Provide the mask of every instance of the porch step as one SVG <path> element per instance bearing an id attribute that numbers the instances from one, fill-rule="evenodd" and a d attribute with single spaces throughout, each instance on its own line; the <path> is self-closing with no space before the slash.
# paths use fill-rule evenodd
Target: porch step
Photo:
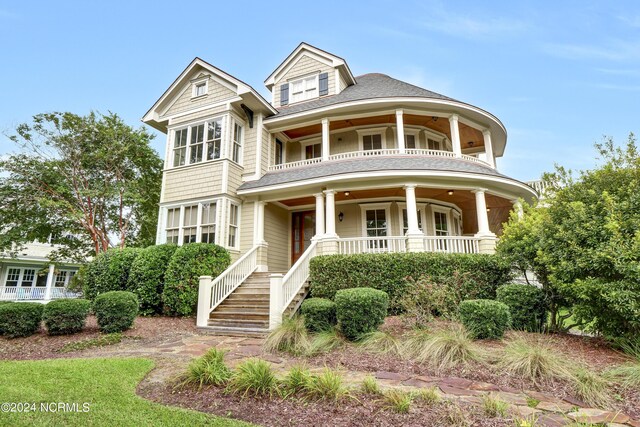
<path id="1" fill-rule="evenodd" d="M 268 320 L 255 320 L 233 319 L 210 319 L 208 322 L 208 326 L 215 327 L 234 328 L 238 328 L 258 330 L 268 330 L 269 322 Z"/>
<path id="2" fill-rule="evenodd" d="M 268 330 L 261 328 L 254 328 L 256 329 L 241 327 L 235 327 L 213 326 L 206 326 L 204 327 L 199 327 L 200 330 L 213 335 L 237 336 L 242 337 L 253 337 L 260 338 L 264 337 L 268 334 Z"/>

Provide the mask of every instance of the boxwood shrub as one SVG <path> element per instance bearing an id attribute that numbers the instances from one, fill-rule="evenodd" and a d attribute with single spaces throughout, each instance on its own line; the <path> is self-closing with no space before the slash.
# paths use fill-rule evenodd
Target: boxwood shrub
<path id="1" fill-rule="evenodd" d="M 511 318 L 508 305 L 494 300 L 480 299 L 461 301 L 459 308 L 459 316 L 460 320 L 465 327 L 474 338 L 485 339 L 497 339 L 502 337 L 511 324 Z"/>
<path id="2" fill-rule="evenodd" d="M 126 290 L 131 266 L 141 250 L 140 248 L 126 248 L 122 249 L 111 249 L 96 256 L 91 262 L 87 264 L 84 271 L 83 284 L 83 293 L 85 297 L 92 300 L 102 293 L 111 291 Z"/>
<path id="3" fill-rule="evenodd" d="M 138 311 L 138 300 L 135 294 L 125 291 L 112 291 L 101 294 L 97 296 L 94 302 L 93 307 L 100 330 L 105 333 L 121 332 L 130 328 L 133 324 Z"/>
<path id="4" fill-rule="evenodd" d="M 389 295 L 385 292 L 371 288 L 361 287 L 362 288 L 345 289 L 335 292 L 336 315 L 340 329 L 346 338 L 352 340 L 356 340 L 366 333 L 373 332 L 383 323 L 386 316 L 389 304 Z"/>
<path id="5" fill-rule="evenodd" d="M 462 282 L 460 287 L 463 299 L 484 298 L 493 299 L 497 288 L 511 280 L 511 266 L 502 258 L 496 255 L 476 254 L 447 254 L 446 253 L 397 253 L 317 256 L 311 260 L 310 270 L 311 296 L 333 299 L 336 292 L 341 289 L 368 287 L 386 291 L 390 298 L 390 310 L 395 313 L 401 311 L 399 300 L 409 284 L 408 278 L 417 279 L 422 276 L 428 276 L 435 284 L 448 282 L 456 273 Z"/>
<path id="6" fill-rule="evenodd" d="M 304 317 L 305 328 L 310 331 L 318 332 L 330 329 L 337 323 L 336 314 L 336 304 L 330 300 L 322 298 L 308 298 L 301 304 L 301 313 Z"/>
<path id="7" fill-rule="evenodd" d="M 8 303 L 0 305 L 0 333 L 5 336 L 12 338 L 23 337 L 29 336 L 35 334 L 39 329 L 42 317 L 44 305 L 40 303 L 30 302 Z"/>
<path id="8" fill-rule="evenodd" d="M 227 250 L 217 245 L 205 243 L 191 243 L 179 247 L 172 256 L 165 275 L 165 283 L 163 295 L 164 312 L 169 315 L 177 315 L 188 316 L 194 314 L 196 310 L 198 295 L 199 277 L 205 275 L 216 277 L 226 269 L 230 263 L 230 256 Z"/>
<path id="9" fill-rule="evenodd" d="M 161 244 L 163 245 L 150 246 L 141 250 L 133 262 L 129 273 L 127 289 L 137 295 L 140 305 L 140 314 L 145 315 L 162 314 L 162 294 L 164 289 L 165 273 L 170 260 L 178 246 L 171 244 Z"/>
<path id="10" fill-rule="evenodd" d="M 84 326 L 91 307 L 90 301 L 83 299 L 59 299 L 50 302 L 44 306 L 43 318 L 47 331 L 49 335 L 62 335 L 80 332 Z"/>
<path id="11" fill-rule="evenodd" d="M 544 326 L 547 317 L 546 312 L 545 295 L 541 289 L 531 285 L 517 284 L 507 284 L 498 288 L 496 294 L 496 300 L 505 304 L 509 307 L 511 315 L 513 329 L 535 332 L 541 331 Z"/>

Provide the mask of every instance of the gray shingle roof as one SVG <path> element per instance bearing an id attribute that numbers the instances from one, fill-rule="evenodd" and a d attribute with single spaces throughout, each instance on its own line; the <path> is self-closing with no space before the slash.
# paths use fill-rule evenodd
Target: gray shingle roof
<path id="1" fill-rule="evenodd" d="M 377 73 L 372 73 L 355 77 L 357 84 L 349 86 L 338 94 L 324 97 L 314 100 L 295 104 L 278 108 L 279 113 L 269 118 L 276 118 L 337 104 L 353 101 L 378 98 L 401 97 L 415 97 L 454 101 L 459 102 L 454 99 L 445 96 L 419 87 L 390 77 L 386 75 Z"/>
<path id="2" fill-rule="evenodd" d="M 396 170 L 408 171 L 412 170 L 419 171 L 427 170 L 438 171 L 463 172 L 508 178 L 487 166 L 465 160 L 439 157 L 404 155 L 369 158 L 360 158 L 347 160 L 323 162 L 312 165 L 267 173 L 258 180 L 246 182 L 239 187 L 239 191 L 255 189 L 281 184 L 351 173 Z"/>

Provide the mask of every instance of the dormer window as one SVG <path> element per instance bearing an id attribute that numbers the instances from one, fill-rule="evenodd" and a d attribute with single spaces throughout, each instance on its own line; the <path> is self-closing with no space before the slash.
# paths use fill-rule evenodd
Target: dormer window
<path id="1" fill-rule="evenodd" d="M 290 82 L 291 92 L 291 103 L 298 102 L 318 97 L 318 74 L 313 76 L 307 77 L 300 79 L 294 80 Z"/>
<path id="2" fill-rule="evenodd" d="M 192 91 L 192 98 L 200 97 L 203 96 L 207 95 L 208 91 L 208 78 L 203 78 L 205 79 L 201 79 L 194 81 L 193 80 Z"/>

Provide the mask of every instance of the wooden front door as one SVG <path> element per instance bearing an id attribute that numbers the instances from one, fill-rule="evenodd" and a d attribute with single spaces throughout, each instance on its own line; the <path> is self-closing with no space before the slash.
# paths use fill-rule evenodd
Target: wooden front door
<path id="1" fill-rule="evenodd" d="M 315 233 L 315 211 L 306 211 L 302 212 L 296 212 L 292 213 L 292 266 L 310 245 L 311 239 Z"/>

